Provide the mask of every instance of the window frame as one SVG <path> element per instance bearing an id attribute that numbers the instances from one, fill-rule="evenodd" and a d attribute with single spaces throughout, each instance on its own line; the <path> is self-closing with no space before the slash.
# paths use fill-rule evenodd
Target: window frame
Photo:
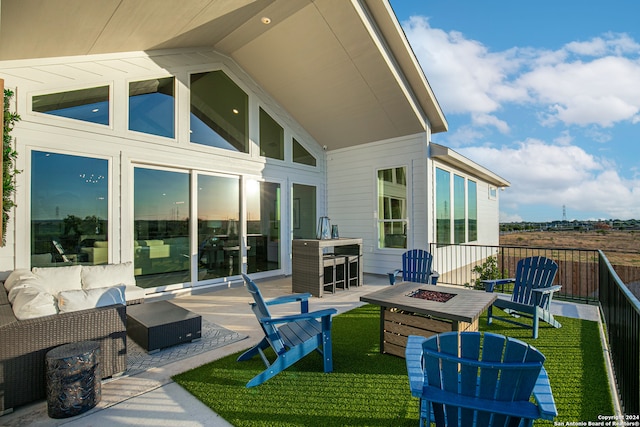
<path id="1" fill-rule="evenodd" d="M 410 165 L 406 164 L 391 165 L 379 166 L 375 168 L 374 173 L 375 190 L 374 207 L 376 214 L 376 239 L 375 250 L 383 252 L 389 251 L 398 252 L 405 252 L 412 244 L 412 240 L 410 222 L 411 208 L 412 204 L 410 187 L 411 187 L 410 177 L 411 173 Z M 384 205 L 381 211 L 380 196 L 380 171 L 392 170 L 391 181 L 384 180 L 384 182 L 388 182 L 392 184 L 398 184 L 398 177 L 401 177 L 405 188 L 404 206 L 400 209 L 404 210 L 404 218 L 384 218 Z M 383 237 L 381 231 L 384 223 L 402 223 L 405 237 L 404 247 L 392 247 L 382 246 Z M 399 176 L 397 172 L 398 169 L 404 169 L 404 174 Z M 389 197 L 390 200 L 402 200 L 396 199 Z M 393 206 L 389 205 L 389 209 L 393 209 Z"/>

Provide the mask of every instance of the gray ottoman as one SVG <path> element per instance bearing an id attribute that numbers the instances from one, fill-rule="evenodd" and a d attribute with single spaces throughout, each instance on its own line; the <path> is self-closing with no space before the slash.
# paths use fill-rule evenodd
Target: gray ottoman
<path id="1" fill-rule="evenodd" d="M 99 363 L 100 355 L 100 346 L 98 342 L 89 341 L 61 345 L 51 350 L 45 355 L 46 365 L 47 395 L 48 416 L 52 418 L 65 418 L 80 414 L 94 408 L 101 399 L 101 375 Z"/>

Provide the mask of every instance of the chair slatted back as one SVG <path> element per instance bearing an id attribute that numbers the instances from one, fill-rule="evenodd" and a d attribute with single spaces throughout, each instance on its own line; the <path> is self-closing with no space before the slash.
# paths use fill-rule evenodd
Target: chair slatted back
<path id="1" fill-rule="evenodd" d="M 432 271 L 432 263 L 433 257 L 429 252 L 421 249 L 413 249 L 406 252 L 402 255 L 402 261 L 403 281 L 406 281 L 420 283 L 430 283 L 430 275 Z"/>
<path id="2" fill-rule="evenodd" d="M 474 332 L 460 333 L 452 332 L 432 336 L 423 343 L 423 358 L 425 377 L 425 383 L 438 389 L 464 396 L 487 400 L 509 402 L 528 401 L 531 395 L 545 358 L 538 350 L 519 340 L 494 334 Z M 454 400 L 445 404 L 432 404 L 436 425 L 461 426 L 478 426 L 503 425 L 507 416 L 488 412 L 481 412 L 470 409 L 459 408 Z"/>
<path id="3" fill-rule="evenodd" d="M 533 305 L 535 298 L 532 290 L 538 288 L 544 288 L 552 286 L 558 269 L 557 263 L 551 259 L 544 257 L 536 256 L 522 259 L 517 263 L 516 272 L 516 277 L 512 297 L 512 301 L 529 305 Z M 548 305 L 548 295 L 544 295 L 537 305 L 544 308 Z"/>
<path id="4" fill-rule="evenodd" d="M 255 302 L 251 304 L 252 309 L 258 320 L 271 346 L 278 355 L 285 351 L 285 345 L 276 326 L 272 324 L 263 322 L 263 319 L 267 319 L 271 317 L 269 310 L 260 290 L 254 282 L 247 276 L 243 274 L 248 291 L 252 296 Z"/>

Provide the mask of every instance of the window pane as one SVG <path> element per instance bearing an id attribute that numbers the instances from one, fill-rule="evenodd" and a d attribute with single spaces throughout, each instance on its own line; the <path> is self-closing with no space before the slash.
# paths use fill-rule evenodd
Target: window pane
<path id="1" fill-rule="evenodd" d="M 134 168 L 134 262 L 137 284 L 142 287 L 153 287 L 190 281 L 189 268 L 189 211 L 190 207 L 189 190 L 189 175 L 185 173 L 139 168 Z"/>
<path id="2" fill-rule="evenodd" d="M 135 131 L 171 138 L 174 138 L 174 113 L 175 107 L 174 80 L 173 76 L 168 78 L 156 79 L 129 83 L 129 129 Z"/>
<path id="3" fill-rule="evenodd" d="M 454 174 L 454 224 L 455 228 L 454 237 L 454 243 L 464 243 L 466 240 L 466 231 L 465 208 L 465 178 Z"/>
<path id="4" fill-rule="evenodd" d="M 436 167 L 436 229 L 437 227 L 436 235 L 437 243 L 446 244 L 451 243 L 451 219 L 450 182 L 450 173 Z"/>
<path id="5" fill-rule="evenodd" d="M 294 162 L 308 165 L 316 167 L 316 160 L 294 137 L 293 142 L 293 160 Z"/>
<path id="6" fill-rule="evenodd" d="M 293 239 L 299 239 L 301 238 L 312 239 L 316 237 L 316 187 L 298 184 L 293 184 L 293 206 L 292 213 L 293 217 L 292 221 L 293 227 Z"/>
<path id="7" fill-rule="evenodd" d="M 468 215 L 469 241 L 471 242 L 477 240 L 477 187 L 476 181 L 468 180 Z"/>
<path id="8" fill-rule="evenodd" d="M 238 178 L 198 175 L 198 244 L 199 280 L 203 280 L 228 276 L 239 274 L 241 265 L 239 228 L 239 182 Z"/>
<path id="9" fill-rule="evenodd" d="M 191 115 L 190 122 L 191 142 L 241 152 L 248 153 L 248 97 L 222 70 L 191 75 Z"/>
<path id="10" fill-rule="evenodd" d="M 59 266 L 73 264 L 108 264 L 108 160 L 35 151 L 33 151 L 31 157 L 31 266 Z"/>
<path id="11" fill-rule="evenodd" d="M 32 111 L 58 116 L 94 123 L 105 125 L 109 125 L 109 86 L 100 87 L 43 95 L 34 96 L 32 100 Z"/>
<path id="12" fill-rule="evenodd" d="M 260 155 L 271 158 L 282 160 L 284 160 L 284 130 L 273 118 L 260 107 Z"/>
<path id="13" fill-rule="evenodd" d="M 407 236 L 406 232 L 407 218 L 407 200 L 406 167 L 398 167 L 400 168 L 378 170 L 378 198 L 379 232 L 379 248 L 407 248 Z"/>
<path id="14" fill-rule="evenodd" d="M 280 184 L 248 180 L 246 186 L 247 234 L 248 249 L 247 268 L 249 273 L 279 269 L 280 265 L 280 215 L 281 193 Z"/>

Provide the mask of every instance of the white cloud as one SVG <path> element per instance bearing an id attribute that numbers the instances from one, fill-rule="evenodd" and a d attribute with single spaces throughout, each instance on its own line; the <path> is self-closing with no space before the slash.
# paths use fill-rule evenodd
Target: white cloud
<path id="1" fill-rule="evenodd" d="M 492 52 L 480 42 L 465 38 L 463 34 L 455 31 L 448 32 L 430 27 L 427 17 L 411 17 L 403 26 L 413 48 L 445 111 L 449 113 L 488 115 L 501 111 L 505 103 L 525 103 L 543 108 L 546 112 L 539 117 L 543 125 L 563 124 L 584 126 L 594 124 L 605 127 L 624 121 L 637 124 L 640 120 L 640 86 L 637 79 L 640 74 L 640 45 L 626 34 L 609 33 L 586 41 L 572 42 L 555 51 L 526 48 L 514 48 L 501 52 Z M 504 121 L 498 129 L 501 133 L 509 126 Z"/>
<path id="2" fill-rule="evenodd" d="M 488 167 L 511 183 L 511 187 L 501 194 L 501 205 L 505 208 L 514 208 L 526 205 L 544 205 L 560 207 L 565 205 L 575 211 L 594 212 L 604 212 L 608 218 L 629 218 L 640 217 L 640 180 L 636 179 L 627 180 L 620 177 L 613 165 L 588 153 L 576 146 L 562 146 L 552 145 L 536 140 L 529 140 L 521 143 L 517 148 L 470 147 L 458 150 L 464 155 L 480 164 Z"/>

